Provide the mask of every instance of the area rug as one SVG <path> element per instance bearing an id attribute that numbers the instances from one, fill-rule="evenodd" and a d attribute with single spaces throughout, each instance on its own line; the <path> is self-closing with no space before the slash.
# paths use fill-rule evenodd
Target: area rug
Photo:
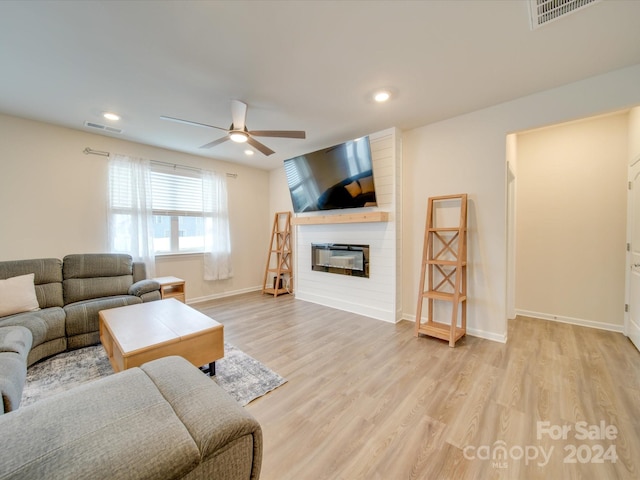
<path id="1" fill-rule="evenodd" d="M 114 373 L 102 344 L 59 354 L 34 365 L 28 369 L 26 382 L 20 406 L 25 406 L 36 402 L 41 399 Z M 225 357 L 216 362 L 216 375 L 212 378 L 243 406 L 284 384 L 286 380 L 257 360 L 253 358 L 231 344 L 225 343 Z"/>

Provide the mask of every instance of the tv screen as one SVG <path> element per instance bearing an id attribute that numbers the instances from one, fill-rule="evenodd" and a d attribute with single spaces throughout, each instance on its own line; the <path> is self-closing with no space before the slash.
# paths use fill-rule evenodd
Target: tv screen
<path id="1" fill-rule="evenodd" d="M 373 174 L 369 136 L 361 138 L 293 158 L 284 161 L 285 171 L 295 213 L 337 209 L 369 207 L 377 206 Z"/>

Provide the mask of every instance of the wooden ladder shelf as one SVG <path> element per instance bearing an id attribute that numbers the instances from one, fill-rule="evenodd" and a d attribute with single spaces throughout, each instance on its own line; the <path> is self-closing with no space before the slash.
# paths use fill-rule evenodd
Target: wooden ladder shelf
<path id="1" fill-rule="evenodd" d="M 262 294 L 271 294 L 275 297 L 282 294 L 291 293 L 293 288 L 292 250 L 291 245 L 291 212 L 279 212 L 275 214 L 273 225 L 269 250 L 264 276 Z M 285 287 L 285 280 L 289 281 Z M 288 279 L 284 278 L 287 275 Z"/>
<path id="2" fill-rule="evenodd" d="M 456 342 L 466 334 L 467 267 L 467 194 L 432 197 L 428 198 L 428 204 L 420 284 L 416 314 L 415 336 L 422 334 L 449 341 L 449 347 L 454 347 Z M 451 319 L 445 323 L 434 321 L 434 309 L 436 301 L 446 302 L 450 303 Z M 446 222 L 443 217 L 454 208 L 460 211 L 458 225 L 442 226 L 438 224 Z M 428 302 L 426 322 L 422 322 L 423 302 L 426 298 Z M 441 208 L 443 215 L 437 215 Z M 427 279 L 427 287 L 425 290 L 425 279 Z"/>

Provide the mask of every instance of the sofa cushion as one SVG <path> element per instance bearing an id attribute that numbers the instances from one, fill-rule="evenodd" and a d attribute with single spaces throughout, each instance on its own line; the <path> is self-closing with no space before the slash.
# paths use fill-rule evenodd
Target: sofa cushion
<path id="1" fill-rule="evenodd" d="M 33 347 L 41 344 L 47 341 L 59 338 L 65 336 L 65 313 L 63 309 L 59 307 L 53 307 L 40 310 L 36 312 L 29 312 L 5 317 L 0 320 L 0 327 L 14 325 L 24 326 L 31 331 L 33 338 Z"/>
<path id="2" fill-rule="evenodd" d="M 131 255 L 106 253 L 104 254 L 78 254 L 68 255 L 63 258 L 63 279 L 82 278 L 105 277 L 114 277 L 133 274 L 133 263 Z"/>
<path id="3" fill-rule="evenodd" d="M 132 275 L 117 277 L 103 277 L 79 279 L 65 279 L 63 283 L 65 305 L 71 304 L 76 302 L 103 297 L 107 297 L 128 294 L 129 287 L 132 285 Z"/>
<path id="4" fill-rule="evenodd" d="M 0 279 L 5 279 L 21 275 L 32 273 L 35 275 L 34 280 L 36 294 L 40 308 L 57 307 L 63 307 L 62 280 L 62 263 L 59 259 L 51 258 L 45 258 L 41 259 L 33 259 L 9 261 L 0 262 Z"/>
<path id="5" fill-rule="evenodd" d="M 33 272 L 28 274 L 9 278 L 0 281 L 0 316 L 5 316 L 20 313 L 39 310 L 39 304 L 35 293 L 34 276 Z"/>
<path id="6" fill-rule="evenodd" d="M 88 299 L 127 294 L 129 288 L 133 283 L 133 262 L 131 256 L 122 254 L 77 254 L 65 256 L 63 260 L 63 273 L 64 301 L 65 305 Z"/>
<path id="7" fill-rule="evenodd" d="M 142 301 L 139 297 L 128 295 L 118 295 L 120 296 L 107 297 L 81 301 L 64 306 L 66 317 L 66 333 L 67 337 L 99 331 L 99 311 L 101 310 L 142 303 Z"/>
<path id="8" fill-rule="evenodd" d="M 197 466 L 200 460 L 200 453 L 194 440 L 152 380 L 141 369 L 127 370 L 40 401 L 0 417 L 0 430 L 5 438 L 11 438 L 0 450 L 0 478 L 9 479 L 42 478 L 53 479 L 85 478 L 90 479 L 166 479 L 179 478 Z"/>
<path id="9" fill-rule="evenodd" d="M 49 356 L 62 352 L 67 348 L 67 341 L 65 333 L 65 313 L 63 309 L 59 307 L 52 307 L 33 312 L 24 313 L 0 318 L 0 327 L 14 325 L 26 327 L 30 330 L 33 338 L 32 347 L 28 356 L 28 364 L 29 366 L 38 361 Z"/>

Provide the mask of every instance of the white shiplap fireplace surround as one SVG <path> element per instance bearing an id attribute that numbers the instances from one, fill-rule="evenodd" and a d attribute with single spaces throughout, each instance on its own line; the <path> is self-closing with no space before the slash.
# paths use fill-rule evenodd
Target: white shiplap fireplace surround
<path id="1" fill-rule="evenodd" d="M 400 190 L 401 168 L 401 149 L 399 132 L 394 127 L 370 135 L 374 179 L 378 207 L 298 214 L 293 221 L 295 228 L 295 294 L 297 298 L 393 323 L 400 320 L 402 307 L 400 287 L 401 247 L 401 194 Z M 311 243 L 325 243 L 369 245 L 370 262 L 369 278 L 343 275 L 311 270 Z M 351 215 L 361 221 L 341 223 L 346 215 Z M 323 223 L 306 224 L 317 220 Z M 367 221 L 370 217 L 376 221 Z"/>

